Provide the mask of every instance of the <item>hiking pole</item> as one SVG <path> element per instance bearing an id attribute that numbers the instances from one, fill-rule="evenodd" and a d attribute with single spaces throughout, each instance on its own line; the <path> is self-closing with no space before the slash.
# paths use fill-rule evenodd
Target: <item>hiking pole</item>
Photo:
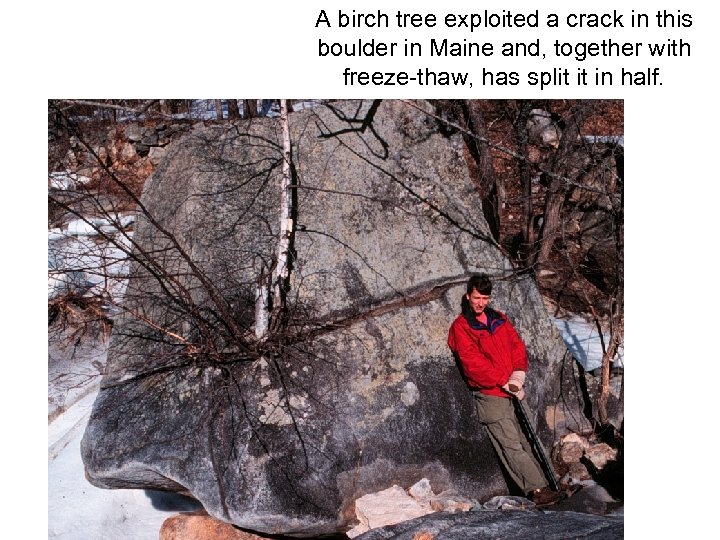
<path id="1" fill-rule="evenodd" d="M 522 428 L 525 433 L 535 455 L 548 481 L 551 488 L 555 491 L 559 491 L 559 487 L 555 478 L 553 470 L 537 435 L 533 429 L 520 400 L 512 393 L 508 392 L 511 397 L 518 418 Z"/>

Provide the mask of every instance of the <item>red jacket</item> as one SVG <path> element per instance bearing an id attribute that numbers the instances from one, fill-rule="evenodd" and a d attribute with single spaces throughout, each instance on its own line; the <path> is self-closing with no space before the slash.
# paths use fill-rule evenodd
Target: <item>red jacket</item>
<path id="1" fill-rule="evenodd" d="M 528 364 L 525 346 L 514 327 L 503 313 L 486 308 L 487 324 L 483 324 L 476 320 L 469 322 L 463 314 L 459 315 L 452 324 L 449 331 L 448 344 L 451 350 L 462 366 L 467 383 L 474 390 L 478 390 L 484 394 L 502 397 L 509 397 L 501 388 L 508 380 L 512 372 L 516 370 L 527 371 Z"/>

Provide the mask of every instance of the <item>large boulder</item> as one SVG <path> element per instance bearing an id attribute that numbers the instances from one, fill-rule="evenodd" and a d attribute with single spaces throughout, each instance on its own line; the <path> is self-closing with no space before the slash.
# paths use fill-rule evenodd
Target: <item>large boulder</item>
<path id="1" fill-rule="evenodd" d="M 405 489 L 426 477 L 435 493 L 451 490 L 482 501 L 508 490 L 491 445 L 475 416 L 472 399 L 446 346 L 447 329 L 457 313 L 468 275 L 484 270 L 496 278 L 493 305 L 508 313 L 526 342 L 531 360 L 528 402 L 539 413 L 546 410 L 565 349 L 531 278 L 517 274 L 490 235 L 465 164 L 461 137 L 444 135 L 430 116 L 403 102 L 383 101 L 369 126 L 360 122 L 372 104 L 350 102 L 290 114 L 295 169 L 299 183 L 288 317 L 264 345 L 254 342 L 255 294 L 259 276 L 271 268 L 279 229 L 279 181 L 282 165 L 280 120 L 260 118 L 226 127 L 200 127 L 172 145 L 145 188 L 135 236 L 135 258 L 123 312 L 115 323 L 104 380 L 81 445 L 87 478 L 95 485 L 110 488 L 147 488 L 183 492 L 197 498 L 212 516 L 254 531 L 302 536 L 347 530 L 355 524 L 354 500 L 397 484 Z M 543 424 L 542 434 L 549 443 L 550 428 Z"/>

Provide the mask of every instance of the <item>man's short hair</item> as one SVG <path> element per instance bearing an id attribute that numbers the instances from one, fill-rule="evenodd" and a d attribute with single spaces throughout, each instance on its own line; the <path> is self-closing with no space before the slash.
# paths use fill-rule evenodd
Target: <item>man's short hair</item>
<path id="1" fill-rule="evenodd" d="M 487 275 L 488 274 L 476 274 L 472 276 L 468 281 L 467 286 L 467 294 L 471 294 L 475 290 L 481 294 L 490 296 L 492 292 L 492 283 Z"/>

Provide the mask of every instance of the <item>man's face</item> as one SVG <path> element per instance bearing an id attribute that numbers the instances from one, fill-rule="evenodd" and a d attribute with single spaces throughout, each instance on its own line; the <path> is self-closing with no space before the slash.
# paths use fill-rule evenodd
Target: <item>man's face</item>
<path id="1" fill-rule="evenodd" d="M 490 300 L 490 295 L 486 295 L 481 293 L 474 289 L 470 294 L 466 294 L 467 299 L 476 316 L 482 314 L 488 304 Z"/>

